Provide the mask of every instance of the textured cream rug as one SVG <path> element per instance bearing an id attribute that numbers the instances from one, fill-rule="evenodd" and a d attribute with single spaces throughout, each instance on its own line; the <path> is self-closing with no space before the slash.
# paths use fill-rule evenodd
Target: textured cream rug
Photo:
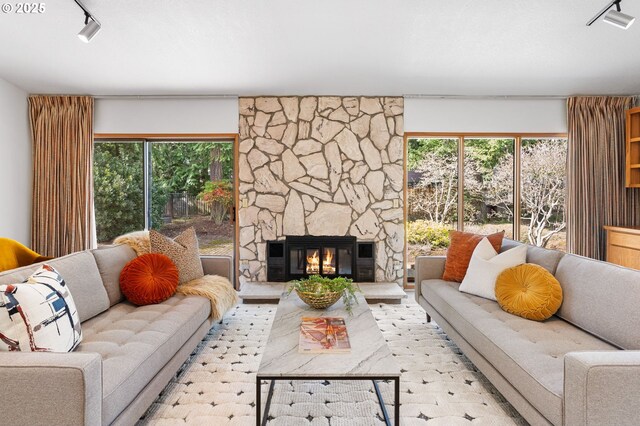
<path id="1" fill-rule="evenodd" d="M 400 305 L 375 304 L 370 307 L 402 369 L 401 388 L 401 407 L 402 425 L 523 425 L 527 424 L 435 324 L 426 324 L 424 310 L 410 296 Z M 277 305 L 238 305 L 227 314 L 222 325 L 216 324 L 184 367 L 182 373 L 168 385 L 141 421 L 140 425 L 255 425 L 255 375 Z M 282 381 L 276 385 L 269 415 L 269 425 L 297 425 L 337 426 L 384 425 L 371 382 L 325 381 Z M 393 403 L 392 384 L 379 383 L 386 403 Z M 266 401 L 268 385 L 264 382 L 262 402 Z M 393 406 L 386 405 L 391 415 Z"/>

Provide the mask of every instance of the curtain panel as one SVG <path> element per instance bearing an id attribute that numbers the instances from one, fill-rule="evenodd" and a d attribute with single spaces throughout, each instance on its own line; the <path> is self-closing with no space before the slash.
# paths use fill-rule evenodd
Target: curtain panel
<path id="1" fill-rule="evenodd" d="M 93 180 L 92 173 L 94 99 L 86 96 L 31 96 L 29 100 L 30 120 L 33 144 L 33 195 L 32 218 L 32 249 L 44 255 L 56 257 L 91 248 L 92 244 L 93 214 Z"/>
<path id="2" fill-rule="evenodd" d="M 568 252 L 596 259 L 605 260 L 605 225 L 622 226 L 636 226 L 640 223 L 638 203 L 640 199 L 637 190 L 625 189 L 625 111 L 634 106 L 634 97 L 573 97 L 568 99 L 567 211 L 567 224 Z"/>

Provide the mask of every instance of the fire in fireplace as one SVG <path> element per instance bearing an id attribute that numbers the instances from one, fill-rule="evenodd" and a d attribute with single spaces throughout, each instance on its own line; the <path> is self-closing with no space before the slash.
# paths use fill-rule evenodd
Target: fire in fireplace
<path id="1" fill-rule="evenodd" d="M 307 277 L 311 275 L 340 276 L 353 279 L 357 281 L 374 281 L 374 273 L 373 242 L 358 242 L 355 237 L 345 236 L 329 236 L 325 237 L 313 236 L 289 236 L 283 241 L 268 241 L 267 246 L 267 280 L 272 281 L 285 281 Z"/>
<path id="2" fill-rule="evenodd" d="M 322 272 L 327 275 L 333 275 L 336 273 L 335 254 L 335 248 L 323 248 L 322 269 L 320 266 L 320 262 L 319 249 L 307 249 L 306 268 L 306 273 L 310 275 L 319 274 Z M 309 255 L 310 251 L 313 254 Z"/>

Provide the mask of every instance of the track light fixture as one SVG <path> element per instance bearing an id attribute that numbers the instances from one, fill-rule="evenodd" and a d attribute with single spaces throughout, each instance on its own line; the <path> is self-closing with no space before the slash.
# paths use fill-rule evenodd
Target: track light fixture
<path id="1" fill-rule="evenodd" d="M 597 14 L 593 18 L 587 22 L 586 26 L 590 26 L 603 15 L 606 13 L 605 17 L 603 19 L 604 22 L 608 23 L 620 28 L 625 29 L 629 28 L 633 23 L 635 21 L 635 17 L 622 13 L 620 4 L 622 0 L 614 0 L 609 3 Z M 617 10 L 610 10 L 615 4 Z"/>
<path id="2" fill-rule="evenodd" d="M 99 32 L 101 28 L 101 24 L 99 22 L 86 8 L 79 0 L 74 0 L 79 7 L 83 10 L 85 16 L 84 27 L 78 34 L 79 39 L 86 43 L 89 43 L 95 35 Z"/>

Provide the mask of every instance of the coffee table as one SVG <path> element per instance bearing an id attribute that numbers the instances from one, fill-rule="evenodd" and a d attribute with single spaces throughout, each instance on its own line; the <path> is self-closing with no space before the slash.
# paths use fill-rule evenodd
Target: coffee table
<path id="1" fill-rule="evenodd" d="M 363 296 L 358 294 L 358 304 L 354 305 L 351 316 L 346 312 L 342 300 L 326 310 L 318 310 L 310 308 L 294 293 L 287 297 L 283 295 L 280 300 L 267 343 L 256 377 L 256 425 L 261 426 L 266 424 L 274 388 L 275 380 L 372 380 L 386 424 L 391 424 L 377 380 L 390 380 L 394 382 L 394 415 L 395 425 L 399 425 L 400 409 L 399 393 L 401 372 Z M 309 317 L 344 317 L 351 345 L 351 352 L 334 354 L 302 354 L 298 352 L 299 331 L 302 316 Z M 263 380 L 270 381 L 269 390 L 265 406 L 264 415 L 261 416 L 261 392 Z"/>

